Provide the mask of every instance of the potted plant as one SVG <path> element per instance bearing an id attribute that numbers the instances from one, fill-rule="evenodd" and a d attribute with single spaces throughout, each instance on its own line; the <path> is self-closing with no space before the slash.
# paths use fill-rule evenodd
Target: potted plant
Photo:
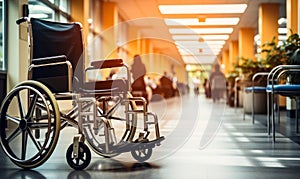
<path id="1" fill-rule="evenodd" d="M 238 64 L 235 64 L 235 68 L 239 70 L 240 71 L 240 75 L 243 76 L 243 80 L 246 81 L 245 84 L 245 86 L 249 86 L 249 82 L 251 82 L 253 75 L 259 72 L 264 72 L 269 70 L 266 61 L 264 60 L 258 59 L 260 60 L 254 61 L 253 59 L 240 57 L 239 60 L 239 61 L 243 61 Z M 251 83 L 250 84 L 251 86 Z"/>
<path id="2" fill-rule="evenodd" d="M 270 65 L 270 69 L 278 65 L 286 64 L 287 65 L 300 65 L 300 39 L 299 34 L 292 33 L 292 34 L 288 36 L 287 40 L 282 42 L 282 44 L 278 45 L 275 42 L 275 38 L 273 39 L 271 43 L 267 43 L 262 47 L 266 47 L 268 48 L 262 50 L 263 53 L 267 53 L 266 56 L 266 60 L 269 65 Z M 300 84 L 300 78 L 299 80 L 300 72 L 287 72 L 283 77 L 286 82 L 293 84 Z M 284 107 L 286 103 L 287 113 L 288 116 L 293 116 L 292 109 L 294 109 L 295 104 L 289 98 L 281 97 L 280 103 L 282 107 L 283 105 Z"/>
<path id="3" fill-rule="evenodd" d="M 252 79 L 253 75 L 259 72 L 265 72 L 268 70 L 268 66 L 265 60 L 264 59 L 260 59 L 255 61 L 253 59 L 240 57 L 239 59 L 239 63 L 235 64 L 235 69 L 238 70 L 241 77 L 239 94 L 238 96 L 239 100 L 239 105 L 242 105 L 245 113 L 251 113 L 252 109 L 252 93 L 246 92 L 244 89 L 248 87 L 252 86 Z M 255 94 L 255 105 L 257 109 L 254 109 L 256 113 L 264 113 L 266 112 L 265 105 L 262 105 L 266 99 L 266 95 L 262 93 L 257 93 L 259 94 Z M 255 85 L 258 86 L 266 86 L 266 77 L 259 76 L 261 78 L 257 78 L 256 81 Z"/>
<path id="4" fill-rule="evenodd" d="M 286 56 L 286 64 L 295 65 L 300 65 L 300 38 L 298 34 L 293 34 L 288 37 L 287 42 L 285 46 Z M 287 74 L 289 77 L 289 82 L 293 84 L 300 84 L 300 81 L 299 77 L 300 73 L 298 72 L 290 72 Z"/>
<path id="5" fill-rule="evenodd" d="M 300 39 L 299 34 L 290 34 L 292 35 L 288 36 L 287 40 L 282 42 L 283 43 L 279 45 L 275 42 L 275 38 L 273 38 L 272 42 L 268 43 L 266 43 L 262 46 L 263 48 L 262 53 L 266 53 L 266 59 L 265 57 L 266 62 L 268 65 L 268 69 L 270 70 L 274 67 L 278 65 L 285 65 L 283 64 L 292 65 L 300 65 Z M 295 77 L 300 73 L 297 72 L 291 72 L 286 74 L 290 77 L 290 82 L 300 84 L 300 79 Z"/>

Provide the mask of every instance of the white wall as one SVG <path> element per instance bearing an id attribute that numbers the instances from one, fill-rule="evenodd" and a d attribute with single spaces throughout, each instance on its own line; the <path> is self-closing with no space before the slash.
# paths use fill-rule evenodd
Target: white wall
<path id="1" fill-rule="evenodd" d="M 27 80 L 28 64 L 28 51 L 27 34 L 26 25 L 18 26 L 15 21 L 21 16 L 22 12 L 22 4 L 28 4 L 28 0 L 9 0 L 8 3 L 8 49 L 7 60 L 8 64 L 7 73 L 7 81 L 8 79 L 7 86 L 7 91 L 9 91 L 17 84 L 22 81 Z"/>

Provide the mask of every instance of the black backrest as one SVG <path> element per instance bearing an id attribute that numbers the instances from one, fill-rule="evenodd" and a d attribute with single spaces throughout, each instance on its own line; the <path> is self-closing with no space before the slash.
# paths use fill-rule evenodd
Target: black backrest
<path id="1" fill-rule="evenodd" d="M 37 19 L 35 18 L 31 18 L 32 34 L 32 59 L 50 57 L 60 55 L 65 55 L 72 65 L 74 78 L 75 77 L 81 82 L 83 82 L 84 66 L 84 52 L 82 36 L 82 29 L 79 23 L 67 23 L 55 22 Z"/>

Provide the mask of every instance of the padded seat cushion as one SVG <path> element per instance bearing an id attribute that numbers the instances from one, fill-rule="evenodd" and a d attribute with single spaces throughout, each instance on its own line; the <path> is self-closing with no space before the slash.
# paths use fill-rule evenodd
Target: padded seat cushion
<path id="1" fill-rule="evenodd" d="M 247 93 L 251 93 L 254 89 L 254 93 L 265 93 L 266 91 L 266 87 L 262 86 L 254 86 L 252 87 L 253 86 L 245 88 L 245 92 Z"/>
<path id="2" fill-rule="evenodd" d="M 274 93 L 281 94 L 279 95 L 286 96 L 300 96 L 300 85 L 293 85 L 282 84 L 278 85 L 274 85 L 273 89 Z M 267 87 L 267 92 L 272 92 L 272 87 L 273 86 L 269 85 Z"/>

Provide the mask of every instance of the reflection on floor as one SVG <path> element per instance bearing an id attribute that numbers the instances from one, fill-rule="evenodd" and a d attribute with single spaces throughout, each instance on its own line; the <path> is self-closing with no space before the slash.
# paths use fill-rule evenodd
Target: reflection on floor
<path id="1" fill-rule="evenodd" d="M 65 129 L 61 132 L 59 141 L 54 152 L 48 161 L 38 168 L 31 170 L 23 170 L 13 165 L 1 151 L 0 165 L 1 173 L 1 178 L 113 178 L 156 178 L 237 178 L 299 178 L 300 174 L 300 145 L 292 140 L 300 138 L 299 134 L 292 132 L 295 130 L 288 118 L 282 117 L 282 121 L 278 127 L 277 138 L 277 142 L 273 144 L 270 136 L 267 135 L 265 120 L 265 115 L 258 116 L 257 122 L 253 125 L 249 115 L 243 121 L 242 109 L 236 110 L 225 105 L 224 102 L 212 103 L 211 99 L 206 99 L 201 95 L 196 97 L 187 95 L 157 102 L 150 105 L 150 109 L 158 114 L 160 121 L 161 132 L 166 138 L 162 145 L 154 149 L 153 157 L 146 163 L 139 164 L 135 162 L 129 154 L 123 154 L 114 158 L 104 158 L 93 153 L 92 161 L 88 168 L 82 171 L 76 171 L 71 169 L 68 165 L 65 159 L 65 154 L 67 147 L 71 144 L 73 135 L 76 134 L 76 130 L 72 128 Z"/>

